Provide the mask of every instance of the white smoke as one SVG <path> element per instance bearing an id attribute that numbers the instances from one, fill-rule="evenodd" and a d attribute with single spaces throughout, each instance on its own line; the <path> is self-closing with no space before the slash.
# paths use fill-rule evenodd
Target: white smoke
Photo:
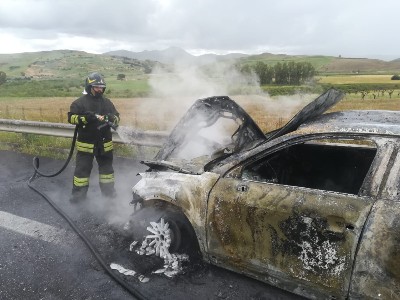
<path id="1" fill-rule="evenodd" d="M 148 80 L 152 90 L 152 97 L 141 99 L 140 105 L 135 107 L 135 114 L 148 116 L 151 122 L 159 123 L 160 130 L 171 130 L 197 99 L 214 96 L 228 96 L 244 108 L 250 114 L 253 119 L 268 122 L 270 116 L 281 117 L 285 119 L 290 119 L 303 107 L 316 97 L 312 95 L 297 94 L 292 96 L 283 96 L 271 97 L 260 88 L 258 77 L 254 74 L 243 74 L 238 71 L 233 64 L 222 63 L 209 66 L 177 64 L 167 70 L 159 68 L 155 69 Z M 134 184 L 138 170 L 125 170 L 118 169 L 116 173 L 116 180 L 119 197 L 112 201 L 92 201 L 91 205 L 97 206 L 98 210 L 106 213 L 110 222 L 125 222 L 129 217 L 131 210 L 129 203 L 131 195 L 131 189 Z M 223 122 L 201 131 L 199 135 L 216 143 L 227 144 L 226 138 L 231 136 L 233 127 Z M 183 154 L 187 153 L 192 158 L 208 153 L 207 146 L 203 141 L 188 145 L 186 149 L 182 149 Z M 120 131 L 122 138 L 126 136 L 126 132 Z M 132 128 L 136 130 L 140 128 Z"/>
<path id="2" fill-rule="evenodd" d="M 192 99 L 196 99 L 213 96 L 227 95 L 238 92 L 247 93 L 250 91 L 257 94 L 262 93 L 259 85 L 259 81 L 257 77 L 254 73 L 248 74 L 243 74 L 238 71 L 234 65 L 227 63 L 222 63 L 209 66 L 205 66 L 182 64 L 175 64 L 169 72 L 164 69 L 158 68 L 154 69 L 149 82 L 155 97 L 168 98 L 174 98 L 189 97 Z"/>

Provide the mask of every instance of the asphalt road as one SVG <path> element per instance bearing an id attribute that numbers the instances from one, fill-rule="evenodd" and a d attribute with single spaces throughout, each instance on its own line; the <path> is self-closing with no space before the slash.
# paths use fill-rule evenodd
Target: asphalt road
<path id="1" fill-rule="evenodd" d="M 134 299 L 132 295 L 107 273 L 80 237 L 60 214 L 42 197 L 28 186 L 27 182 L 33 173 L 32 162 L 33 157 L 7 151 L 0 151 L 0 295 L 0 299 Z M 123 227 L 133 209 L 129 206 L 131 188 L 139 178 L 135 175 L 146 168 L 134 160 L 116 158 L 114 165 L 116 174 L 118 197 L 114 200 L 103 199 L 99 194 L 96 163 L 92 175 L 89 197 L 85 203 L 73 205 L 68 201 L 72 184 L 73 162 L 58 177 L 48 178 L 41 177 L 33 181 L 32 185 L 49 198 L 61 209 L 88 238 L 107 266 L 114 263 L 139 273 L 134 276 L 127 276 L 111 269 L 121 280 L 136 290 L 145 299 L 301 299 L 294 295 L 241 275 L 203 263 L 190 261 L 184 265 L 182 274 L 172 278 L 153 272 L 163 266 L 161 259 L 141 256 L 129 250 L 131 240 L 123 234 Z M 64 162 L 40 157 L 40 172 L 51 174 L 59 170 Z M 144 283 L 139 280 L 138 274 L 142 274 L 150 280 Z"/>

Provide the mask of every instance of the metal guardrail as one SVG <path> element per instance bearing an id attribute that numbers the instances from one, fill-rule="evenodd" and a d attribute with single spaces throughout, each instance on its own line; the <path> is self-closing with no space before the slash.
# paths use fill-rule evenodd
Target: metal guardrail
<path id="1" fill-rule="evenodd" d="M 72 138 L 74 132 L 75 126 L 71 124 L 30 121 L 15 120 L 9 119 L 0 119 L 0 131 L 5 131 L 19 133 L 27 133 L 41 135 L 46 135 L 60 137 Z M 113 141 L 117 143 L 131 144 L 139 146 L 157 147 L 161 147 L 169 134 L 169 133 L 162 131 L 143 131 L 124 126 L 120 126 L 118 131 L 113 131 Z"/>

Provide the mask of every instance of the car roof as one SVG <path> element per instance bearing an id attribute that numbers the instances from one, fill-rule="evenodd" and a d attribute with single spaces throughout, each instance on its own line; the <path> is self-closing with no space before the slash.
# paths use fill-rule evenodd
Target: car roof
<path id="1" fill-rule="evenodd" d="M 321 115 L 300 125 L 296 130 L 288 133 L 276 140 L 282 142 L 281 138 L 285 140 L 291 136 L 309 135 L 318 134 L 338 134 L 340 135 L 349 133 L 359 135 L 374 135 L 391 136 L 395 138 L 400 138 L 400 111 L 366 110 L 355 110 L 351 111 L 343 111 L 327 113 Z M 213 172 L 224 174 L 238 162 L 238 156 L 228 158 L 226 162 L 219 165 Z M 257 152 L 266 150 L 276 144 L 275 139 L 270 142 L 261 144 L 246 153 L 241 157 L 245 159 L 252 156 Z"/>
<path id="2" fill-rule="evenodd" d="M 332 132 L 339 132 L 376 134 L 400 136 L 400 111 L 370 110 L 352 110 L 350 111 L 344 111 L 328 113 L 322 115 L 312 120 L 301 125 L 295 132 L 297 134 L 306 134 Z"/>

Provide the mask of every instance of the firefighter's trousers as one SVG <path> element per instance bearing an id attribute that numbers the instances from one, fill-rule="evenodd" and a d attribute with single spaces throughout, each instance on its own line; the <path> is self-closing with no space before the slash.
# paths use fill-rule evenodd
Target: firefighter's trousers
<path id="1" fill-rule="evenodd" d="M 98 164 L 99 174 L 99 183 L 101 191 L 104 196 L 111 197 L 115 196 L 114 179 L 113 158 L 113 154 L 111 150 L 101 155 L 95 155 L 91 153 L 77 151 L 76 160 L 76 164 L 73 181 L 72 197 L 84 199 L 86 196 L 89 186 L 90 175 L 92 170 L 94 156 Z"/>

